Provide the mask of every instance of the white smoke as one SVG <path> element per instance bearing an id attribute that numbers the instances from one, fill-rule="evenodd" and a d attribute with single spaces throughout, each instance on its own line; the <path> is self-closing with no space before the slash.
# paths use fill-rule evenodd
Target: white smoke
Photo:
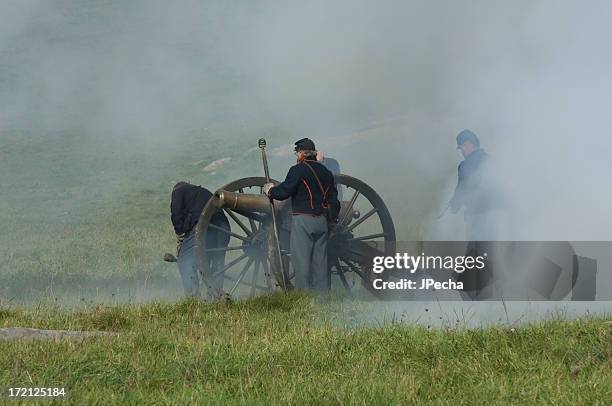
<path id="1" fill-rule="evenodd" d="M 609 240 L 612 236 L 608 207 L 612 206 L 608 177 L 612 116 L 607 112 L 612 86 L 610 50 L 612 3 L 605 1 L 376 1 L 354 0 L 297 2 L 261 1 L 129 1 L 92 2 L 16 0 L 3 2 L 0 19 L 0 152 L 12 178 L 1 180 L 3 189 L 12 190 L 9 213 L 21 213 L 25 203 L 39 199 L 18 186 L 34 182 L 68 188 L 76 207 L 95 183 L 97 200 L 117 198 L 121 184 L 134 179 L 125 162 L 139 161 L 143 170 L 160 170 L 161 162 L 172 162 L 196 143 L 211 143 L 210 151 L 219 146 L 240 144 L 243 152 L 262 135 L 271 135 L 282 146 L 309 135 L 349 173 L 370 183 L 385 199 L 395 220 L 399 239 L 463 239 L 462 217 L 448 215 L 437 223 L 434 218 L 450 197 L 456 178 L 455 134 L 465 128 L 473 129 L 500 168 L 494 177 L 511 200 L 511 229 L 501 239 Z M 50 176 L 58 161 L 74 166 L 74 177 L 63 182 Z M 46 216 L 58 207 L 59 191 L 35 211 Z M 61 145 L 61 152 L 43 153 L 52 137 Z M 281 157 L 270 162 L 281 175 L 289 162 Z M 258 159 L 256 155 L 236 156 L 226 166 Z M 168 172 L 163 179 L 146 179 L 147 185 L 164 183 L 176 175 Z M 103 164 L 104 172 L 87 172 Z"/>

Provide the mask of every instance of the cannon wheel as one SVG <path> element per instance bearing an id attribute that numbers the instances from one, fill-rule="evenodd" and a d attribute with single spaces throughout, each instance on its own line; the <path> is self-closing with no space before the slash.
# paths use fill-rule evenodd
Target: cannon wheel
<path id="1" fill-rule="evenodd" d="M 378 295 L 379 291 L 373 289 L 372 284 L 375 275 L 371 268 L 373 256 L 395 255 L 395 244 L 396 238 L 394 225 L 388 209 L 380 196 L 366 183 L 349 175 L 337 174 L 334 179 L 341 195 L 342 206 L 338 220 L 338 224 L 331 230 L 328 248 L 328 267 L 331 287 L 337 279 L 351 295 L 358 282 L 373 294 Z"/>
<path id="2" fill-rule="evenodd" d="M 376 255 L 394 255 L 395 229 L 388 209 L 378 194 L 364 182 L 347 175 L 337 174 L 334 178 L 343 196 L 349 200 L 343 201 L 338 224 L 330 232 L 328 248 L 328 273 L 331 286 L 341 285 L 352 294 L 358 281 L 370 291 L 377 294 L 371 287 L 372 274 L 371 269 L 372 257 Z M 206 285 L 206 279 L 214 277 L 209 273 L 209 254 L 223 252 L 225 256 L 223 270 L 223 292 L 231 297 L 240 296 L 253 296 L 282 288 L 282 281 L 272 268 L 268 253 L 269 232 L 272 220 L 268 214 L 235 210 L 227 208 L 223 209 L 231 225 L 231 231 L 226 231 L 210 224 L 210 220 L 215 211 L 214 199 L 211 199 L 205 207 L 196 227 L 196 237 L 200 244 L 197 253 L 198 268 Z M 259 194 L 266 181 L 265 177 L 246 177 L 227 184 L 219 189 L 239 193 Z M 230 234 L 230 244 L 224 249 L 207 248 L 204 236 L 207 230 L 214 228 Z M 289 251 L 290 210 L 284 210 L 280 213 L 279 236 L 283 253 Z M 294 276 L 290 267 L 286 266 L 290 281 Z M 271 180 L 275 184 L 279 182 Z"/>
<path id="3" fill-rule="evenodd" d="M 215 228 L 223 232 L 228 232 L 209 223 L 210 219 L 216 210 L 214 198 L 205 205 L 196 227 L 196 238 L 200 245 L 197 251 L 197 263 L 200 274 L 206 284 L 206 279 L 211 277 L 209 269 L 209 254 L 221 251 L 226 253 L 223 269 L 219 272 L 224 273 L 223 292 L 231 297 L 237 294 L 239 289 L 246 284 L 249 296 L 273 291 L 277 287 L 269 264 L 267 252 L 268 232 L 271 221 L 270 216 L 262 213 L 244 212 L 239 210 L 223 209 L 231 224 L 230 239 L 229 245 L 224 249 L 207 248 L 204 236 L 209 228 Z M 261 193 L 261 189 L 266 182 L 266 177 L 247 177 L 229 183 L 221 187 L 220 190 L 242 193 L 253 194 Z M 275 180 L 270 181 L 277 184 Z"/>

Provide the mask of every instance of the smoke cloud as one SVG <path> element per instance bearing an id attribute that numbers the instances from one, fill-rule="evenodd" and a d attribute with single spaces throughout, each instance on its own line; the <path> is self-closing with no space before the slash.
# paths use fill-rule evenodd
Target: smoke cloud
<path id="1" fill-rule="evenodd" d="M 213 189 L 234 177 L 250 175 L 238 166 L 258 167 L 257 155 L 245 152 L 264 134 L 282 146 L 308 135 L 329 155 L 338 158 L 344 172 L 369 182 L 388 204 L 401 240 L 463 238 L 462 217 L 447 215 L 439 221 L 434 219 L 449 199 L 456 181 L 455 134 L 467 127 L 475 132 L 497 165 L 492 175 L 511 208 L 499 218 L 503 239 L 608 240 L 612 238 L 608 208 L 612 206 L 612 193 L 608 187 L 609 138 L 612 116 L 607 112 L 612 86 L 610 50 L 612 3 L 605 1 L 347 1 L 276 2 L 272 1 L 119 1 L 5 0 L 0 18 L 0 150 L 3 173 L 11 174 L 2 180 L 4 220 L 33 227 L 43 218 L 61 219 L 68 212 L 74 227 L 86 227 L 92 207 L 101 210 L 102 202 L 124 201 L 127 191 L 150 189 L 157 193 L 178 176 L 191 175 Z M 195 145 L 211 153 L 203 165 L 232 155 L 229 171 L 214 176 L 193 171 Z M 274 173 L 281 178 L 290 162 L 285 156 L 271 159 Z M 161 228 L 168 222 L 165 199 L 151 220 Z"/>

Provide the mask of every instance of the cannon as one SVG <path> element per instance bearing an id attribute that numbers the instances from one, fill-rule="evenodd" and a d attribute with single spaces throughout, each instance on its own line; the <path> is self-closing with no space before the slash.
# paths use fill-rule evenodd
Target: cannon
<path id="1" fill-rule="evenodd" d="M 197 267 L 203 283 L 212 297 L 252 296 L 280 289 L 285 290 L 292 289 L 294 274 L 291 267 L 290 234 L 292 214 L 289 201 L 273 201 L 263 194 L 263 188 L 266 183 L 280 183 L 270 178 L 266 154 L 266 140 L 262 138 L 257 142 L 261 151 L 265 177 L 247 177 L 229 183 L 217 190 L 203 209 L 195 229 Z M 367 290 L 376 293 L 372 286 L 372 257 L 382 255 L 391 255 L 395 250 L 395 230 L 389 211 L 380 196 L 367 184 L 349 175 L 339 174 L 333 176 L 340 196 L 351 196 L 348 201 L 341 201 L 341 207 L 337 222 L 331 225 L 328 240 L 327 270 L 329 288 L 339 281 L 351 295 L 358 278 Z M 211 223 L 212 216 L 220 210 L 224 211 L 234 225 L 229 230 Z M 215 235 L 226 233 L 224 240 L 229 236 L 229 246 L 207 246 L 208 234 L 214 231 Z"/>
<path id="2" fill-rule="evenodd" d="M 195 230 L 199 246 L 196 253 L 198 269 L 205 285 L 210 289 L 214 285 L 217 295 L 242 296 L 252 296 L 276 290 L 291 289 L 294 273 L 291 267 L 290 236 L 291 212 L 290 201 L 276 201 L 271 205 L 268 197 L 262 194 L 262 188 L 267 181 L 266 177 L 246 177 L 229 183 L 217 190 L 204 208 Z M 346 289 L 352 296 L 361 285 L 374 294 L 378 292 L 372 288 L 372 257 L 379 255 L 394 255 L 395 229 L 390 213 L 380 196 L 364 182 L 349 175 L 337 174 L 335 178 L 336 185 L 346 199 L 341 202 L 341 208 L 337 223 L 331 227 L 328 245 L 328 283 L 332 289 Z M 206 247 L 206 234 L 212 230 L 229 234 L 231 243 L 225 248 Z M 224 210 L 231 224 L 231 232 L 210 223 L 211 218 L 217 210 Z M 214 270 L 210 263 L 210 255 L 224 253 L 223 266 Z M 277 234 L 273 233 L 272 205 L 277 218 Z M 283 263 L 281 268 L 275 237 L 277 235 Z M 271 179 L 271 183 L 278 184 L 276 180 Z"/>

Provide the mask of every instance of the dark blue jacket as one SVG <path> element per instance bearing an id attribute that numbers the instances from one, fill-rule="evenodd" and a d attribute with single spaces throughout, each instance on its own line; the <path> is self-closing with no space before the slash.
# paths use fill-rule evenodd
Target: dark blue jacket
<path id="1" fill-rule="evenodd" d="M 277 200 L 284 200 L 291 197 L 293 214 L 303 214 L 320 215 L 325 214 L 327 204 L 332 210 L 332 217 L 337 218 L 340 208 L 340 203 L 337 197 L 337 191 L 334 180 L 333 174 L 323 165 L 315 160 L 307 160 L 306 162 L 310 165 L 317 175 L 321 183 L 321 188 L 314 175 L 305 163 L 298 163 L 290 168 L 284 181 L 270 190 L 270 196 Z"/>
<path id="2" fill-rule="evenodd" d="M 458 182 L 453 196 L 450 203 L 450 208 L 452 213 L 457 213 L 464 205 L 467 212 L 478 213 L 483 212 L 491 208 L 492 202 L 496 197 L 491 195 L 494 193 L 488 180 L 488 165 L 489 155 L 482 149 L 477 149 L 465 158 L 458 166 Z"/>
<path id="3" fill-rule="evenodd" d="M 171 200 L 171 218 L 174 229 L 177 235 L 188 233 L 194 228 L 198 221 L 204 207 L 213 194 L 207 189 L 200 186 L 189 184 L 185 184 L 173 190 Z M 229 222 L 223 211 L 218 210 L 211 219 L 211 223 L 229 230 L 230 228 Z"/>

